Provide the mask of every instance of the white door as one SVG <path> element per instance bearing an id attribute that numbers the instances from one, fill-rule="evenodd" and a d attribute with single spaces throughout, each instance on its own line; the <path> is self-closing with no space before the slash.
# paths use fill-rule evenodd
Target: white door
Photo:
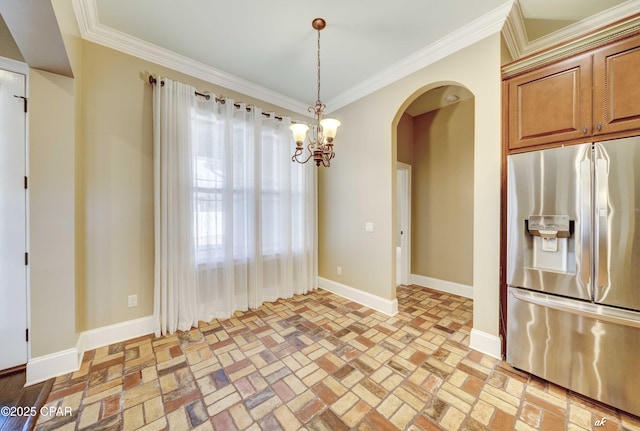
<path id="1" fill-rule="evenodd" d="M 27 319 L 26 212 L 26 115 L 25 111 L 26 81 L 25 75 L 0 69 L 0 338 L 2 345 L 0 352 L 0 370 L 22 365 L 27 362 L 27 342 L 26 337 Z"/>
<path id="2" fill-rule="evenodd" d="M 396 245 L 396 280 L 397 284 L 410 285 L 411 263 L 411 166 L 397 161 L 397 185 L 396 194 L 398 227 Z"/>

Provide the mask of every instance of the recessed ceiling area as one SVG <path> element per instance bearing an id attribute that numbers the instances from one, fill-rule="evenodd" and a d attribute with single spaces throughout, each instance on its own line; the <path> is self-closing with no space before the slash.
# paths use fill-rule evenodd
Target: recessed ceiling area
<path id="1" fill-rule="evenodd" d="M 531 41 L 547 35 L 575 23 L 604 11 L 613 7 L 627 2 L 627 0 L 519 0 L 520 5 L 528 38 Z"/>

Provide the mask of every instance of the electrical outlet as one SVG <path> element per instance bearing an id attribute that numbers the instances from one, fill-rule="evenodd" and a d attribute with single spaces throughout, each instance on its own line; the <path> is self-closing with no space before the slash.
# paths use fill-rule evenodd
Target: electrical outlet
<path id="1" fill-rule="evenodd" d="M 128 298 L 128 307 L 136 307 L 138 304 L 138 300 L 137 295 L 129 295 Z"/>
<path id="2" fill-rule="evenodd" d="M 337 266 L 337 275 L 342 275 L 342 270 L 341 266 Z"/>

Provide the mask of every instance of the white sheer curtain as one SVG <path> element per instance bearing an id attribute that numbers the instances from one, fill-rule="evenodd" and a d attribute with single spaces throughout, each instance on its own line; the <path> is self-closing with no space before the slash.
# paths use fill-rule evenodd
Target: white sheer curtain
<path id="1" fill-rule="evenodd" d="M 196 232 L 198 271 L 199 318 L 206 321 L 219 317 L 229 317 L 234 311 L 257 307 L 264 302 L 307 292 L 317 286 L 316 231 L 316 172 L 314 167 L 291 162 L 292 143 L 289 130 L 290 118 L 275 119 L 273 114 L 266 117 L 258 107 L 247 108 L 243 103 L 235 108 L 233 100 L 227 99 L 224 104 L 198 99 L 194 129 L 196 192 Z"/>
<path id="2" fill-rule="evenodd" d="M 263 302 L 305 293 L 317 286 L 316 166 L 291 163 L 292 144 L 289 130 L 290 118 L 275 119 L 273 114 L 265 116 L 258 107 L 234 106 L 233 99 L 220 103 L 194 96 L 195 89 L 164 78 L 165 86 L 154 86 L 154 143 L 156 235 L 155 312 L 161 334 L 188 329 L 199 321 L 230 317 L 234 311 L 259 307 Z"/>
<path id="3" fill-rule="evenodd" d="M 187 330 L 196 323 L 197 299 L 197 281 L 195 243 L 194 239 L 192 186 L 193 182 L 192 115 L 194 104 L 194 88 L 184 84 L 164 78 L 164 85 L 160 85 L 163 79 L 158 77 L 153 96 L 154 158 L 154 211 L 155 245 L 154 309 L 157 324 L 156 335 L 174 332 L 176 329 Z"/>

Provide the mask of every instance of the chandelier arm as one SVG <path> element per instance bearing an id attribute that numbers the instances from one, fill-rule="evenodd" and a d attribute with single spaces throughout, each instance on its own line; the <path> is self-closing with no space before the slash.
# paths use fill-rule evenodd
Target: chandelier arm
<path id="1" fill-rule="evenodd" d="M 311 148 L 314 146 L 315 142 L 309 138 L 309 142 L 306 147 L 308 151 L 312 154 L 313 154 L 314 150 Z"/>
<path id="2" fill-rule="evenodd" d="M 304 164 L 308 162 L 313 155 L 312 151 L 302 162 L 299 158 L 299 156 L 303 154 L 303 149 L 299 148 L 297 148 L 294 154 L 291 159 L 292 159 L 292 162 L 297 162 L 301 164 Z"/>

